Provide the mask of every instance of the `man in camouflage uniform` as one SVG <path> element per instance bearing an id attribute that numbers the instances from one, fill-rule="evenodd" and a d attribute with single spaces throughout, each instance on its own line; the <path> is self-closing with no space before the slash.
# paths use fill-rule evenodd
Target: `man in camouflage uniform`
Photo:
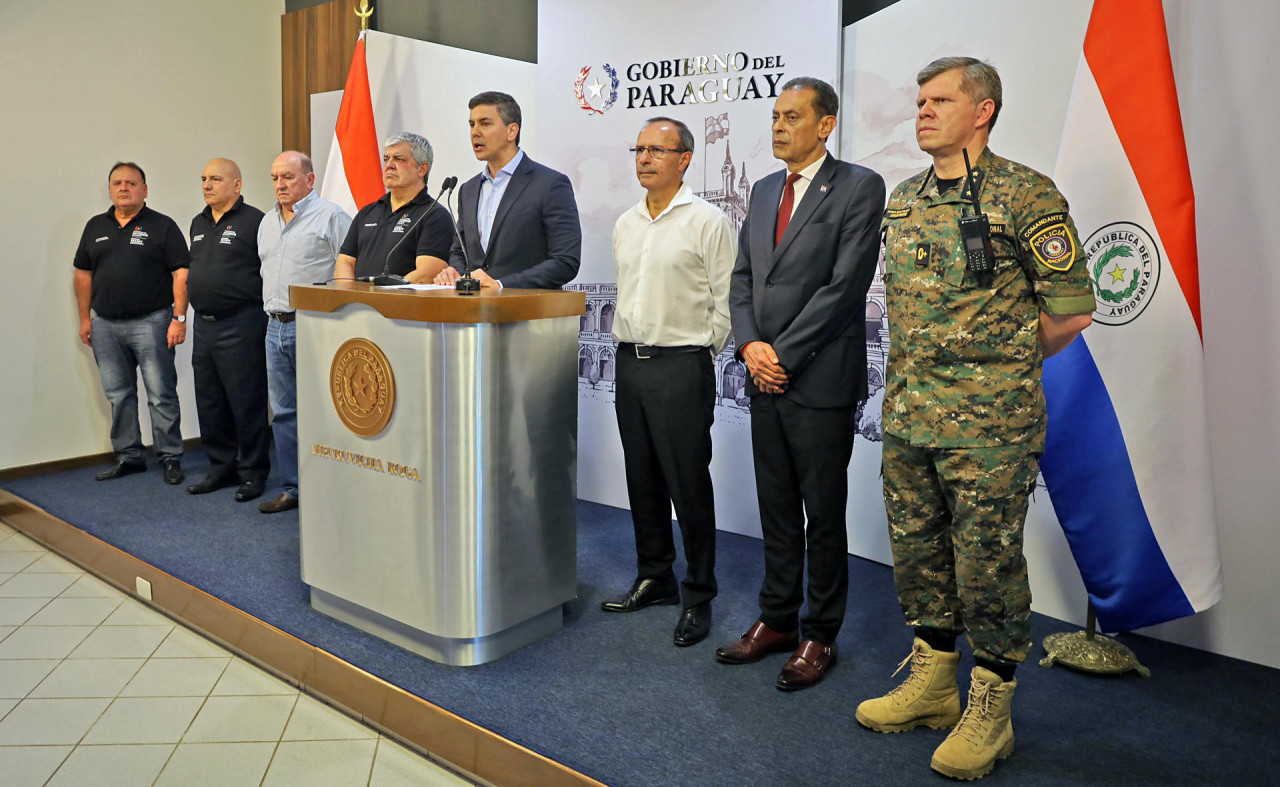
<path id="1" fill-rule="evenodd" d="M 916 134 L 921 149 L 933 157 L 933 167 L 899 185 L 891 195 L 883 222 L 890 345 L 883 415 L 883 478 L 899 599 L 915 637 L 909 678 L 887 695 L 860 704 L 858 722 L 876 731 L 897 732 L 920 726 L 955 729 L 933 755 L 933 769 L 963 780 L 981 777 L 1013 750 L 1010 705 L 1016 684 L 1014 672 L 1030 650 L 1030 591 L 1022 548 L 1024 520 L 1044 444 L 1047 415 L 1041 383 L 1041 361 L 1064 348 L 1089 324 L 1096 303 L 1066 202 L 1049 178 L 985 149 L 1003 100 L 996 69 L 973 58 L 942 58 L 920 71 Z M 958 219 L 974 213 L 962 151 L 970 156 L 972 183 L 989 223 L 995 268 L 988 287 L 968 269 Z M 959 658 L 955 639 L 966 631 L 975 657 L 967 708 L 962 716 L 956 677 Z"/>

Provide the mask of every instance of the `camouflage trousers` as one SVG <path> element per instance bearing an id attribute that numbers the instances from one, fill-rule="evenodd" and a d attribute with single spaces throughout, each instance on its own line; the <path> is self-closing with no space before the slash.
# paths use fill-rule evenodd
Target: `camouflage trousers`
<path id="1" fill-rule="evenodd" d="M 895 564 L 894 574 L 899 600 L 908 624 L 958 633 L 966 631 L 975 654 L 991 660 L 1022 662 L 1031 648 L 1030 621 L 1031 596 L 1023 547 L 1023 530 L 1029 497 L 1038 475 L 1038 454 L 1027 444 L 983 448 L 949 449 L 915 447 L 890 434 L 883 435 L 883 487 Z"/>

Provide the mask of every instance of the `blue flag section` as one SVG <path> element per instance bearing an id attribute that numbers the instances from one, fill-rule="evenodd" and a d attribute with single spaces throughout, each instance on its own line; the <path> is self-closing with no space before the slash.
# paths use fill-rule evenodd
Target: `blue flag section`
<path id="1" fill-rule="evenodd" d="M 1190 615 L 1195 611 L 1173 573 L 1152 530 L 1113 403 L 1086 343 L 1079 339 L 1043 365 L 1048 415 L 1046 451 L 1040 465 L 1055 509 L 1097 615 L 1099 625 L 1103 631 L 1126 631 Z"/>

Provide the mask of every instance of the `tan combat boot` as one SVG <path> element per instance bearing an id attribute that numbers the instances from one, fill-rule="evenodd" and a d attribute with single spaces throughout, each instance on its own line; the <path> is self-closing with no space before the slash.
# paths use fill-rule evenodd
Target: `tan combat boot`
<path id="1" fill-rule="evenodd" d="M 894 675 L 910 662 L 910 673 L 904 682 L 884 696 L 862 702 L 857 708 L 856 719 L 864 726 L 880 732 L 903 732 L 922 725 L 935 729 L 952 728 L 961 718 L 960 700 L 956 680 L 959 652 L 937 652 L 921 639 L 915 637 L 912 652 L 899 666 Z"/>
<path id="2" fill-rule="evenodd" d="M 930 765 L 934 770 L 956 779 L 971 780 L 983 777 L 992 770 L 996 761 L 1007 758 L 1014 749 L 1014 738 L 1011 720 L 1011 704 L 1017 681 L 1004 681 L 994 673 L 981 667 L 975 667 L 971 674 L 971 684 L 968 701 L 963 717 L 947 738 L 935 751 Z"/>

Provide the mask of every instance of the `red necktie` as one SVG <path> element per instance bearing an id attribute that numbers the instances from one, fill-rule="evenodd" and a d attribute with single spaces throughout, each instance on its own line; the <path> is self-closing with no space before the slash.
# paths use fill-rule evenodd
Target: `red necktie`
<path id="1" fill-rule="evenodd" d="M 793 173 L 788 176 L 778 213 L 775 236 L 775 247 L 779 244 L 783 237 L 789 224 L 792 213 L 795 198 L 794 183 L 802 176 L 798 173 Z"/>

